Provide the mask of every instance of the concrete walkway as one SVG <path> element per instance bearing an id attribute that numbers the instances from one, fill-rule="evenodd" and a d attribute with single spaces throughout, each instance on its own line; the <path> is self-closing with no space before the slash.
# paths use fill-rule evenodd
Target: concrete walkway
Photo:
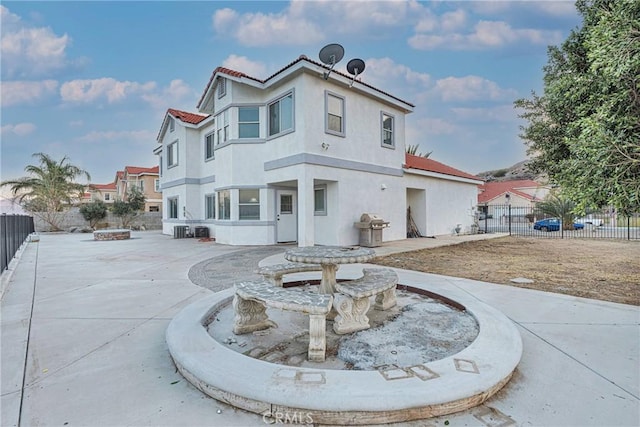
<path id="1" fill-rule="evenodd" d="M 211 289 L 227 288 L 232 278 L 251 273 L 258 261 L 287 247 L 256 248 L 232 247 L 190 239 L 176 239 L 153 232 L 133 232 L 131 240 L 95 242 L 89 234 L 43 234 L 39 243 L 28 243 L 9 276 L 3 275 L 1 338 L 1 425 L 118 426 L 123 425 L 214 426 L 261 426 L 265 421 L 259 416 L 241 411 L 209 398 L 190 385 L 176 371 L 168 353 L 164 337 L 167 324 L 181 308 L 210 294 L 210 290 L 194 284 L 189 277 L 212 280 Z M 640 312 L 637 306 L 623 305 L 461 279 L 413 272 L 403 272 L 404 280 L 450 287 L 464 292 L 502 311 L 516 323 L 524 343 L 523 358 L 511 382 L 497 395 L 479 407 L 461 413 L 406 425 L 467 425 L 490 426 L 525 425 L 617 425 L 640 425 Z M 433 239 L 413 239 L 385 245 L 375 251 L 385 254 L 435 245 L 455 243 L 478 236 L 450 236 Z M 216 283 L 216 274 L 225 279 Z"/>

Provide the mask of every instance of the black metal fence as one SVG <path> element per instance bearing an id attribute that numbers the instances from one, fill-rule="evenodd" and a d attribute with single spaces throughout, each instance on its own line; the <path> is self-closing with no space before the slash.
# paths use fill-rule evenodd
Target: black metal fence
<path id="1" fill-rule="evenodd" d="M 8 267 L 10 262 L 20 247 L 31 233 L 35 231 L 33 217 L 22 215 L 10 215 L 2 214 L 0 217 L 0 261 L 1 267 L 0 272 L 4 272 Z"/>
<path id="2" fill-rule="evenodd" d="M 629 215 L 619 214 L 613 209 L 596 212 L 580 217 L 572 216 L 572 222 L 564 224 L 561 218 L 549 216 L 532 207 L 526 206 L 496 205 L 488 205 L 486 206 L 478 206 L 479 217 L 478 222 L 479 231 L 487 233 L 494 232 L 502 232 L 514 235 L 547 238 L 598 238 L 635 240 L 640 239 L 640 213 Z"/>

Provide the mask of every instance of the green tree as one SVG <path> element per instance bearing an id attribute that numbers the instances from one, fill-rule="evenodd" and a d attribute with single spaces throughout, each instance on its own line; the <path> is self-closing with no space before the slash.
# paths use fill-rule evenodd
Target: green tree
<path id="1" fill-rule="evenodd" d="M 408 154 L 426 158 L 429 158 L 432 153 L 432 151 L 425 153 L 421 153 L 423 152 L 418 153 L 417 151 L 419 147 L 419 143 L 414 145 L 408 145 L 406 149 L 406 151 Z"/>
<path id="2" fill-rule="evenodd" d="M 537 204 L 537 208 L 543 213 L 550 216 L 560 218 L 562 222 L 562 228 L 565 230 L 573 230 L 574 228 L 573 224 L 574 210 L 576 208 L 576 204 L 561 195 L 550 193 L 545 199 L 545 200 Z"/>
<path id="3" fill-rule="evenodd" d="M 100 200 L 96 200 L 96 201 L 82 205 L 79 210 L 85 220 L 89 222 L 91 228 L 95 230 L 95 228 L 98 222 L 106 217 L 108 209 L 106 205 Z"/>
<path id="4" fill-rule="evenodd" d="M 3 181 L 0 186 L 10 186 L 12 192 L 24 209 L 39 217 L 49 225 L 52 231 L 59 231 L 62 222 L 66 213 L 65 208 L 70 206 L 75 199 L 82 197 L 87 185 L 74 182 L 79 177 L 84 176 L 87 180 L 91 179 L 89 173 L 70 163 L 68 157 L 64 156 L 61 160 L 57 161 L 45 153 L 36 153 L 32 156 L 38 158 L 39 165 L 26 165 L 25 170 L 30 175 L 19 179 Z"/>
<path id="5" fill-rule="evenodd" d="M 529 165 L 530 172 L 547 174 L 551 182 L 559 185 L 567 197 L 577 202 L 577 209 L 583 213 L 586 209 L 612 205 L 624 213 L 640 210 L 640 3 L 636 0 L 577 0 L 576 6 L 583 19 L 582 27 L 574 29 L 562 45 L 549 47 L 547 64 L 544 68 L 544 94 L 540 96 L 534 93 L 531 99 L 518 99 L 514 104 L 525 111 L 519 115 L 529 123 L 522 127 L 521 135 L 528 147 L 528 153 L 533 157 Z"/>
<path id="6" fill-rule="evenodd" d="M 126 200 L 115 200 L 112 206 L 111 210 L 114 215 L 120 218 L 122 228 L 129 228 L 137 217 L 144 209 L 146 199 L 140 188 L 133 186 L 128 192 L 126 196 Z"/>

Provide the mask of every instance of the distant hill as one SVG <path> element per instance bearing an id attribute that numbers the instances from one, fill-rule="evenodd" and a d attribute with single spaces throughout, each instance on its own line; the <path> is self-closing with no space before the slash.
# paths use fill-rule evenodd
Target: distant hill
<path id="1" fill-rule="evenodd" d="M 478 173 L 476 175 L 480 177 L 487 182 L 519 180 L 533 180 L 538 182 L 542 182 L 546 181 L 544 175 L 537 175 L 529 172 L 526 167 L 529 160 L 525 160 L 503 169 L 492 170 Z"/>

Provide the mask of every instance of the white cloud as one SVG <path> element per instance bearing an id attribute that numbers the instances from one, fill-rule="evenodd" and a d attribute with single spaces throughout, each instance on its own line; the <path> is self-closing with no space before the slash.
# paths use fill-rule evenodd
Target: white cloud
<path id="1" fill-rule="evenodd" d="M 74 121 L 70 121 L 69 124 L 70 127 L 82 127 L 84 124 L 85 123 L 81 120 L 72 120 Z"/>
<path id="2" fill-rule="evenodd" d="M 365 61 L 366 65 L 365 73 L 361 79 L 367 83 L 379 89 L 395 95 L 409 102 L 414 103 L 420 100 L 432 84 L 432 80 L 429 74 L 415 71 L 405 65 L 396 63 L 391 59 L 386 57 L 384 58 L 370 58 Z"/>
<path id="3" fill-rule="evenodd" d="M 133 95 L 152 93 L 156 88 L 156 82 L 141 83 L 126 81 L 118 81 L 112 78 L 99 78 L 101 79 L 83 80 L 75 80 L 63 83 L 60 90 L 60 94 L 64 102 L 83 103 L 89 103 L 97 101 L 106 100 L 110 104 L 121 101 Z"/>
<path id="4" fill-rule="evenodd" d="M 146 130 L 134 130 L 132 131 L 93 131 L 80 137 L 76 138 L 77 141 L 82 142 L 95 142 L 114 141 L 112 140 L 121 141 L 141 142 L 146 143 L 150 141 L 154 141 L 156 136 L 153 132 Z"/>
<path id="5" fill-rule="evenodd" d="M 369 2 L 324 0 L 315 1 L 299 0 L 292 0 L 287 7 L 278 13 L 248 13 L 240 14 L 234 10 L 227 8 L 216 10 L 212 20 L 214 30 L 220 35 L 232 37 L 245 46 L 300 45 L 318 43 L 330 37 L 349 35 L 357 37 L 377 38 L 383 31 L 407 26 L 407 18 L 412 18 L 415 13 L 424 9 L 416 0 L 374 1 Z"/>
<path id="6" fill-rule="evenodd" d="M 58 86 L 58 82 L 54 80 L 45 80 L 43 81 L 4 81 L 0 83 L 1 95 L 1 103 L 3 107 L 6 107 L 23 104 L 31 104 L 54 94 Z"/>
<path id="7" fill-rule="evenodd" d="M 433 90 L 444 102 L 459 101 L 491 100 L 493 101 L 510 98 L 517 96 L 517 91 L 510 89 L 501 89 L 497 83 L 478 76 L 470 76 L 461 77 L 448 77 L 437 81 Z"/>
<path id="8" fill-rule="evenodd" d="M 419 50 L 430 50 L 440 48 L 459 50 L 475 50 L 501 47 L 520 42 L 524 42 L 539 45 L 556 44 L 563 39 L 560 31 L 556 31 L 533 29 L 514 29 L 507 23 L 503 21 L 479 21 L 473 28 L 473 32 L 467 33 L 448 33 L 444 32 L 436 34 L 419 33 L 409 38 L 409 46 Z"/>
<path id="9" fill-rule="evenodd" d="M 175 79 L 170 82 L 169 86 L 162 88 L 160 92 L 145 93 L 141 95 L 142 99 L 148 102 L 153 108 L 164 110 L 169 107 L 178 108 L 183 108 L 182 105 L 185 101 L 192 102 L 196 96 L 196 92 L 187 84 L 182 79 Z"/>
<path id="10" fill-rule="evenodd" d="M 52 71 L 61 69 L 68 65 L 68 61 L 66 57 L 66 50 L 72 39 L 66 34 L 60 36 L 54 33 L 52 29 L 47 27 L 31 27 L 23 22 L 19 16 L 12 13 L 4 6 L 0 6 L 0 14 L 2 33 L 2 39 L 0 43 L 0 53 L 2 57 L 2 74 L 11 78 L 22 77 L 20 78 L 44 75 Z"/>
<path id="11" fill-rule="evenodd" d="M 240 56 L 232 54 L 222 62 L 222 66 L 234 70 L 242 72 L 252 77 L 263 79 L 266 78 L 267 68 L 264 63 L 251 60 L 245 56 Z"/>
<path id="12" fill-rule="evenodd" d="M 419 126 L 423 129 L 425 133 L 441 135 L 442 134 L 453 134 L 457 129 L 456 125 L 451 122 L 441 118 L 425 118 L 418 121 Z"/>
<path id="13" fill-rule="evenodd" d="M 505 1 L 476 1 L 470 2 L 470 5 L 475 12 L 481 13 L 487 15 L 503 14 L 506 12 L 513 11 L 521 14 L 529 11 L 534 12 L 541 12 L 554 17 L 563 17 L 576 15 L 575 1 L 559 0 L 527 1 L 517 1 L 507 0 Z"/>
<path id="14" fill-rule="evenodd" d="M 473 108 L 451 108 L 451 111 L 455 114 L 456 119 L 464 121 L 483 122 L 518 122 L 517 112 L 511 103 L 504 105 L 499 105 L 491 107 Z"/>
<path id="15" fill-rule="evenodd" d="M 10 134 L 14 134 L 21 137 L 28 135 L 32 133 L 36 130 L 36 126 L 32 123 L 25 122 L 25 123 L 12 124 L 8 124 L 1 127 L 1 134 L 4 135 Z"/>

